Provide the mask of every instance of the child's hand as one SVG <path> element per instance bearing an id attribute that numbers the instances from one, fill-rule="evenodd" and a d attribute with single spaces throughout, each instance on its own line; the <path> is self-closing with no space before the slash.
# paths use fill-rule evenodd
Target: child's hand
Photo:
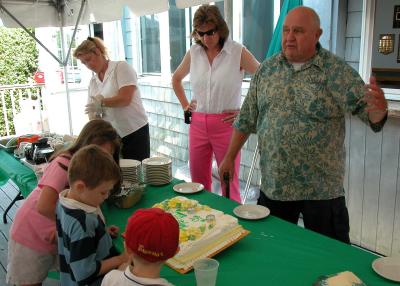
<path id="1" fill-rule="evenodd" d="M 119 227 L 118 227 L 114 225 L 111 226 L 110 225 L 107 229 L 108 234 L 109 233 L 112 238 L 116 238 L 118 235 L 119 231 Z"/>
<path id="2" fill-rule="evenodd" d="M 57 244 L 57 232 L 55 228 L 49 235 L 46 240 L 51 244 Z"/>

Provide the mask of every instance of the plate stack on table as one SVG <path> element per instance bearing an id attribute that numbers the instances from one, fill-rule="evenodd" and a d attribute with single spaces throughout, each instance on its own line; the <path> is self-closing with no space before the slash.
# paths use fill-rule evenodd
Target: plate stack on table
<path id="1" fill-rule="evenodd" d="M 140 183 L 141 162 L 136 160 L 128 159 L 120 159 L 120 163 L 121 173 L 124 185 L 133 185 L 139 183 Z"/>
<path id="2" fill-rule="evenodd" d="M 171 159 L 163 157 L 153 157 L 142 160 L 142 165 L 144 177 L 144 182 L 151 185 L 162 185 L 170 183 L 172 180 L 172 163 Z"/>

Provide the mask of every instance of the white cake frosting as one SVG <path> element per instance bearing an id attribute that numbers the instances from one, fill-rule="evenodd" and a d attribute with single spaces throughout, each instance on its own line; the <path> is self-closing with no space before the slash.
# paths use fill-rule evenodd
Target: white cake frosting
<path id="1" fill-rule="evenodd" d="M 180 250 L 176 256 L 169 260 L 170 263 L 182 268 L 186 267 L 195 260 L 201 257 L 205 257 L 217 251 L 224 245 L 241 236 L 244 230 L 238 223 L 237 219 L 220 211 L 213 209 L 208 206 L 199 204 L 196 200 L 192 200 L 181 196 L 178 196 L 153 205 L 159 207 L 172 214 L 178 221 L 180 229 L 180 235 L 179 242 Z"/>

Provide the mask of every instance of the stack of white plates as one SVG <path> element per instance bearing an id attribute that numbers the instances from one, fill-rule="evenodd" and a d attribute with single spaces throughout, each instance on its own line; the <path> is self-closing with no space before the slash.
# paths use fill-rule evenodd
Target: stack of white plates
<path id="1" fill-rule="evenodd" d="M 144 178 L 145 183 L 153 185 L 163 185 L 171 182 L 172 178 L 172 163 L 171 159 L 162 157 L 154 157 L 148 158 L 143 160 L 142 162 Z"/>
<path id="2" fill-rule="evenodd" d="M 120 159 L 120 165 L 123 184 L 134 184 L 139 183 L 140 174 L 141 168 L 141 162 L 136 160 L 128 159 Z"/>

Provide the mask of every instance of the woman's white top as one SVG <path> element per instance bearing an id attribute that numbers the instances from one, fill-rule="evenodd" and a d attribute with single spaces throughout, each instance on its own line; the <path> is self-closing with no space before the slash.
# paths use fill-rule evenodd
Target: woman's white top
<path id="1" fill-rule="evenodd" d="M 109 61 L 107 70 L 106 70 L 103 81 L 98 78 L 97 74 L 94 74 L 90 82 L 89 89 L 89 95 L 88 102 L 92 101 L 90 97 L 100 94 L 105 98 L 109 98 L 115 96 L 122 87 L 133 85 L 137 87 L 129 105 L 124 107 L 105 107 L 105 117 L 102 119 L 109 121 L 121 137 L 124 137 L 136 131 L 148 123 L 148 119 L 144 109 L 137 84 L 137 76 L 135 71 L 126 61 Z"/>
<path id="2" fill-rule="evenodd" d="M 227 40 L 219 54 L 214 59 L 210 66 L 205 49 L 201 45 L 197 44 L 190 47 L 190 78 L 192 93 L 192 99 L 197 101 L 196 112 L 213 113 L 221 113 L 225 110 L 235 110 L 240 108 L 241 104 L 241 88 L 244 72 L 240 67 L 241 55 L 243 46 L 240 44 L 231 40 Z"/>

